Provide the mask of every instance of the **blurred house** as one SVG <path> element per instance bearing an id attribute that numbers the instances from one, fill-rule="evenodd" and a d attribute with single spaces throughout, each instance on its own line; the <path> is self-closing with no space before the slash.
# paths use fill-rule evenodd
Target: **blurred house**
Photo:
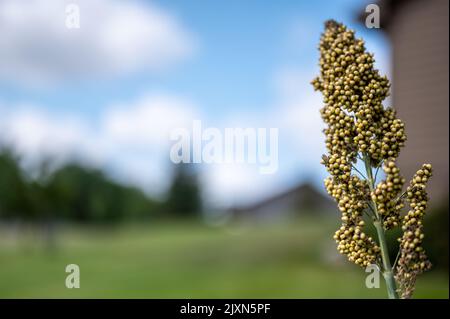
<path id="1" fill-rule="evenodd" d="M 319 191 L 309 183 L 305 183 L 260 201 L 247 206 L 233 208 L 231 212 L 234 218 L 241 221 L 250 220 L 272 221 L 286 219 L 302 215 L 321 215 L 333 213 L 337 213 L 336 205 L 332 199 Z"/>
<path id="2" fill-rule="evenodd" d="M 448 200 L 449 168 L 449 0 L 444 0 L 382 0 L 377 2 L 380 7 L 381 27 L 386 33 L 392 45 L 393 97 L 393 106 L 398 111 L 398 115 L 405 123 L 408 137 L 408 141 L 399 158 L 399 164 L 405 178 L 409 179 L 422 163 L 432 163 L 434 170 L 434 176 L 430 182 L 429 189 L 432 203 L 437 204 Z"/>

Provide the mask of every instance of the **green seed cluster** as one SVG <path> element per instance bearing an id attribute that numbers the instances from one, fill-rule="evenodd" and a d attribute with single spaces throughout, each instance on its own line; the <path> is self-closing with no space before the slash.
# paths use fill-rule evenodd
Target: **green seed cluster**
<path id="1" fill-rule="evenodd" d="M 431 267 L 421 245 L 424 236 L 422 232 L 422 220 L 427 202 L 425 184 L 431 175 L 431 166 L 427 163 L 415 175 L 406 193 L 411 210 L 402 218 L 400 212 L 404 206 L 403 198 L 405 193 L 399 196 L 405 182 L 395 161 L 406 141 L 405 127 L 392 108 L 383 106 L 383 101 L 389 94 L 390 85 L 388 79 L 373 67 L 375 62 L 373 55 L 367 52 L 363 40 L 355 38 L 354 31 L 348 29 L 342 24 L 331 20 L 326 22 L 319 46 L 320 54 L 320 76 L 312 81 L 314 88 L 322 93 L 324 100 L 324 106 L 321 110 L 321 115 L 327 126 L 324 130 L 328 154 L 322 156 L 322 163 L 326 168 L 330 175 L 325 181 L 326 190 L 336 201 L 341 213 L 342 225 L 334 235 L 339 252 L 347 256 L 349 260 L 361 266 L 377 263 L 382 267 L 380 246 L 363 231 L 365 223 L 363 219 L 364 212 L 375 222 L 382 223 L 385 230 L 402 226 L 404 232 L 400 242 L 400 250 L 396 278 L 404 297 L 411 296 L 416 275 Z M 372 168 L 380 168 L 382 164 L 386 178 L 376 185 L 372 173 Z M 359 159 L 363 161 L 366 168 L 366 177 L 355 166 Z M 361 174 L 361 179 L 355 172 Z"/>
<path id="2" fill-rule="evenodd" d="M 358 151 L 368 153 L 375 163 L 385 159 L 398 156 L 400 150 L 406 140 L 404 125 L 396 116 L 395 111 L 391 108 L 384 108 L 382 102 L 389 94 L 390 83 L 386 77 L 382 77 L 374 67 L 374 59 L 372 54 L 367 53 L 362 39 L 356 39 L 353 31 L 347 29 L 344 25 L 331 20 L 326 23 L 326 30 L 322 35 L 319 47 L 321 54 L 320 61 L 321 75 L 312 82 L 315 89 L 323 93 L 325 106 L 321 111 L 322 117 L 329 127 L 325 129 L 326 139 L 326 144 L 331 153 L 339 156 L 343 168 L 349 159 L 354 159 Z"/>
<path id="3" fill-rule="evenodd" d="M 324 131 L 326 138 L 326 146 L 329 153 L 322 161 L 331 176 L 324 182 L 328 192 L 336 200 L 342 215 L 342 226 L 336 233 L 334 237 L 338 245 L 338 250 L 358 265 L 365 266 L 378 260 L 380 250 L 375 241 L 364 233 L 362 215 L 368 207 L 367 203 L 371 195 L 368 183 L 352 173 L 353 163 L 356 163 L 358 153 L 363 153 L 370 157 L 371 162 L 375 165 L 386 159 L 397 157 L 406 139 L 403 123 L 395 117 L 393 109 L 383 107 L 382 102 L 389 94 L 389 83 L 386 77 L 382 77 L 374 67 L 374 56 L 366 52 L 363 40 L 355 38 L 354 31 L 348 29 L 343 25 L 334 21 L 327 21 L 325 27 L 325 31 L 322 35 L 319 47 L 321 74 L 312 83 L 316 90 L 322 91 L 325 106 L 320 110 L 327 127 Z M 395 225 L 398 221 L 398 216 L 391 215 L 391 201 L 396 197 L 398 184 L 396 173 L 392 172 L 386 181 L 386 185 L 374 191 L 380 196 L 379 207 L 384 209 L 385 225 Z"/>
<path id="4" fill-rule="evenodd" d="M 325 180 L 325 185 L 327 192 L 337 201 L 339 210 L 342 214 L 342 222 L 351 225 L 357 225 L 361 219 L 364 210 L 367 206 L 365 195 L 368 190 L 367 182 L 352 174 L 347 183 L 336 183 L 337 178 L 330 177 Z"/>
<path id="5" fill-rule="evenodd" d="M 328 193 L 337 201 L 339 209 L 342 214 L 342 226 L 335 232 L 334 237 L 337 244 L 337 248 L 340 253 L 346 255 L 351 262 L 364 267 L 375 262 L 378 258 L 379 248 L 371 237 L 367 236 L 363 231 L 363 227 L 365 223 L 362 218 L 363 212 L 367 207 L 365 196 L 368 190 L 367 182 L 362 180 L 355 175 L 351 175 L 347 183 L 336 183 L 337 178 L 328 178 L 324 181 Z"/>
<path id="6" fill-rule="evenodd" d="M 404 178 L 400 176 L 400 171 L 393 160 L 384 161 L 383 169 L 386 176 L 385 180 L 380 182 L 371 194 L 372 201 L 377 204 L 377 212 L 381 215 L 385 229 L 391 229 L 400 225 L 400 212 L 404 205 L 402 200 L 398 196 L 402 189 L 405 182 Z"/>
<path id="7" fill-rule="evenodd" d="M 376 262 L 380 249 L 375 243 L 373 239 L 365 234 L 362 229 L 364 225 L 364 221 L 360 221 L 359 226 L 351 226 L 344 224 L 335 232 L 334 238 L 338 244 L 338 251 L 342 254 L 347 255 L 349 261 L 353 262 L 358 265 L 365 267 Z"/>
<path id="8" fill-rule="evenodd" d="M 426 184 L 432 174 L 432 168 L 430 164 L 424 164 L 421 169 L 416 172 L 407 190 L 407 200 L 411 209 L 404 218 L 402 222 L 403 236 L 399 238 L 400 244 L 400 256 L 398 262 L 396 279 L 399 283 L 402 294 L 404 298 L 409 298 L 413 292 L 416 276 L 431 268 L 431 264 L 428 260 L 427 256 L 422 246 L 422 242 L 424 238 L 423 229 L 423 220 L 427 206 L 428 196 L 426 190 Z"/>

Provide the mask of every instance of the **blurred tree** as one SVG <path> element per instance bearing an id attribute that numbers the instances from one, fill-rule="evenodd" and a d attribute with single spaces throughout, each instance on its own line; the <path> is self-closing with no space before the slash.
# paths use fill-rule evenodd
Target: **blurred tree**
<path id="1" fill-rule="evenodd" d="M 169 190 L 166 205 L 166 209 L 169 214 L 179 217 L 191 217 L 201 213 L 202 206 L 201 201 L 200 187 L 199 184 L 198 179 L 191 165 L 187 164 L 179 164 L 175 166 L 174 176 Z"/>
<path id="2" fill-rule="evenodd" d="M 11 149 L 2 146 L 0 150 L 0 217 L 7 218 L 29 218 L 34 217 L 30 199 L 30 187 L 27 183 L 21 169 L 18 164 L 19 160 L 18 156 L 15 155 Z"/>
<path id="3" fill-rule="evenodd" d="M 72 163 L 66 165 L 50 173 L 50 161 L 46 160 L 41 163 L 38 176 L 33 179 L 27 177 L 19 165 L 19 158 L 9 148 L 4 147 L 0 149 L 0 218 L 30 222 L 42 224 L 46 228 L 48 235 L 52 236 L 53 223 L 58 220 L 65 220 L 89 223 L 115 223 L 127 219 L 141 219 L 153 217 L 161 204 L 149 198 L 140 190 L 136 188 L 122 185 L 107 178 L 101 171 Z"/>
<path id="4" fill-rule="evenodd" d="M 151 217 L 155 212 L 158 205 L 156 202 L 150 199 L 139 189 L 122 185 L 115 182 L 109 179 L 99 170 L 91 169 L 75 164 L 68 164 L 55 172 L 51 177 L 47 187 L 49 193 L 53 199 L 55 209 L 60 212 L 61 216 L 64 218 L 81 222 L 100 222 L 115 223 L 127 219 L 141 219 Z"/>
<path id="5" fill-rule="evenodd" d="M 135 188 L 123 186 L 108 179 L 101 171 L 90 169 L 74 164 L 69 164 L 55 172 L 50 179 L 48 186 L 48 192 L 52 194 L 56 208 L 65 218 L 81 222 L 108 222 L 112 223 L 120 221 L 126 218 L 133 218 L 135 219 L 148 217 L 155 209 L 156 203 L 151 200 L 141 191 Z"/>
<path id="6" fill-rule="evenodd" d="M 105 190 L 108 186 L 101 172 L 87 169 L 76 164 L 68 164 L 53 173 L 49 180 L 47 187 L 47 192 L 51 194 L 54 199 L 54 209 L 58 211 L 61 217 L 81 222 L 95 221 L 101 219 L 107 214 L 106 209 L 107 201 L 114 199 L 110 198 L 105 199 L 106 202 L 102 202 L 101 198 Z"/>

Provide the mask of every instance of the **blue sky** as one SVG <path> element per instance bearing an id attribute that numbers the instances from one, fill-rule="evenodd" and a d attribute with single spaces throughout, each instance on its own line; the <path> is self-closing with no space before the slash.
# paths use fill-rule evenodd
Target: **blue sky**
<path id="1" fill-rule="evenodd" d="M 212 192 L 207 196 L 223 204 L 251 201 L 308 179 L 319 185 L 325 173 L 318 163 L 323 148 L 319 114 L 321 97 L 312 90 L 308 83 L 317 71 L 318 54 L 317 45 L 325 19 L 334 18 L 357 30 L 357 34 L 365 38 L 369 49 L 374 52 L 382 72 L 389 72 L 389 50 L 387 41 L 379 30 L 367 29 L 356 21 L 356 14 L 364 9 L 365 2 L 354 0 L 328 1 L 181 1 L 65 1 L 80 4 L 80 30 L 59 30 L 58 22 L 64 17 L 64 2 L 47 10 L 50 2 L 43 0 L 11 4 L 9 0 L 3 3 L 0 26 L 11 35 L 0 46 L 0 70 L 0 129 L 30 163 L 46 152 L 65 160 L 75 155 L 104 168 L 113 176 L 123 181 L 139 185 L 156 196 L 164 191 L 170 175 L 166 149 L 159 141 L 165 137 L 150 127 L 137 130 L 130 122 L 139 118 L 138 114 L 150 114 L 149 125 L 155 127 L 169 118 L 179 118 L 178 122 L 170 123 L 165 126 L 186 123 L 194 117 L 211 126 L 276 127 L 280 128 L 279 172 L 273 176 L 258 176 L 253 167 L 207 167 L 201 169 L 205 183 Z M 132 134 L 152 134 L 153 138 L 137 144 Z M 105 48 L 118 48 L 114 52 L 105 53 Z M 134 128 L 123 130 L 124 124 Z M 112 40 L 104 41 L 110 35 Z"/>

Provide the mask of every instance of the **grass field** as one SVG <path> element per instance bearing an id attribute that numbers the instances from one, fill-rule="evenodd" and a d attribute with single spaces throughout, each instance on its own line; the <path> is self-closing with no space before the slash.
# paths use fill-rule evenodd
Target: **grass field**
<path id="1" fill-rule="evenodd" d="M 129 226 L 113 230 L 86 229 L 61 231 L 58 235 L 58 244 L 55 251 L 50 252 L 43 248 L 42 242 L 31 237 L 12 240 L 5 234 L 0 234 L 0 298 L 71 298 L 75 297 L 98 298 L 330 298 L 384 298 L 386 294 L 383 284 L 380 289 L 367 289 L 364 283 L 366 275 L 363 270 L 346 262 L 335 253 L 334 243 L 331 237 L 335 225 L 309 220 L 304 220 L 287 225 L 246 227 L 229 227 L 217 228 L 186 224 L 172 224 L 148 226 Z M 415 298 L 448 298 L 448 275 L 431 271 L 419 279 Z M 71 263 L 79 264 L 81 271 L 81 289 L 67 289 L 65 285 L 65 266 Z"/>

